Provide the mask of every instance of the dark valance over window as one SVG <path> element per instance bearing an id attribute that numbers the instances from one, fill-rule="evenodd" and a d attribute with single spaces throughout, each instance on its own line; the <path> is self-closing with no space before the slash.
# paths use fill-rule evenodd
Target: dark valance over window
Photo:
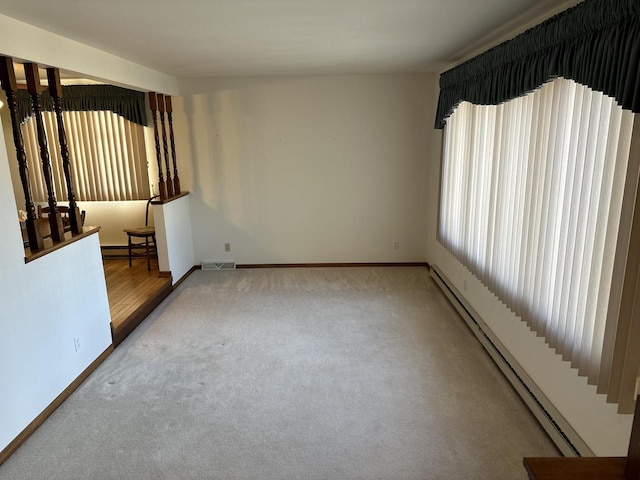
<path id="1" fill-rule="evenodd" d="M 62 86 L 63 92 L 62 104 L 65 111 L 110 111 L 121 116 L 130 121 L 144 126 L 148 125 L 144 93 L 109 85 L 82 85 L 78 86 Z M 29 94 L 21 89 L 18 93 L 18 112 L 23 123 L 33 114 Z M 54 111 L 51 98 L 47 91 L 43 91 L 41 97 L 42 109 L 46 111 Z"/>
<path id="2" fill-rule="evenodd" d="M 523 33 L 512 40 L 501 44 L 474 58 L 442 74 L 440 80 L 440 94 L 435 127 L 441 129 L 458 104 L 465 101 L 478 105 L 496 105 L 526 94 L 558 76 L 570 79 L 615 98 L 622 107 L 640 113 L 640 0 L 586 0 L 580 4 Z"/>

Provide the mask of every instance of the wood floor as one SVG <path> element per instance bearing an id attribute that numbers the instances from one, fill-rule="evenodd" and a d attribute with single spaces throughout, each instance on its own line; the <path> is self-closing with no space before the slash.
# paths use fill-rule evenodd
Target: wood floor
<path id="1" fill-rule="evenodd" d="M 134 259 L 132 267 L 128 266 L 128 259 L 117 259 L 103 259 L 107 290 L 111 316 L 113 341 L 116 346 L 139 325 L 158 304 L 172 292 L 172 279 L 165 277 L 160 278 L 156 259 L 151 260 L 151 271 L 147 271 L 147 264 L 145 259 Z"/>

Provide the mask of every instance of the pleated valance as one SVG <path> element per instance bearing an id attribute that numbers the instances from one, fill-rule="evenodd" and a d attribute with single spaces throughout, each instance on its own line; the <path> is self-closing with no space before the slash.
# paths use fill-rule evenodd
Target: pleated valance
<path id="1" fill-rule="evenodd" d="M 111 111 L 133 122 L 144 126 L 148 125 L 144 93 L 109 85 L 73 85 L 62 87 L 63 95 L 62 99 L 63 111 Z M 17 99 L 18 112 L 22 123 L 26 121 L 33 114 L 30 97 L 27 91 L 19 89 Z M 43 111 L 53 111 L 52 98 L 46 90 L 41 93 L 41 105 Z"/>
<path id="2" fill-rule="evenodd" d="M 558 77 L 570 79 L 614 98 L 624 108 L 636 113 L 640 112 L 640 0 L 585 0 L 584 2 L 553 17 L 533 28 L 442 74 L 440 80 L 440 94 L 435 124 L 435 128 L 442 129 L 447 119 L 461 102 L 466 101 L 478 105 L 497 105 L 525 94 Z"/>

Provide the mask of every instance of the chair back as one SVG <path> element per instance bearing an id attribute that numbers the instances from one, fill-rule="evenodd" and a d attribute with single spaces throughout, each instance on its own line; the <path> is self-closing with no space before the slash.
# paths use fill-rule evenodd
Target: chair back
<path id="1" fill-rule="evenodd" d="M 50 212 L 50 207 L 46 206 L 45 207 L 38 205 L 37 210 L 37 214 L 39 218 L 43 218 L 43 214 L 47 214 L 47 217 Z M 63 217 L 68 217 L 69 215 L 69 208 L 68 206 L 58 205 L 58 211 L 61 215 Z"/>
<path id="2" fill-rule="evenodd" d="M 145 226 L 148 226 L 149 216 L 149 208 L 151 203 L 154 199 L 159 197 L 159 195 L 155 195 L 148 199 L 146 206 L 145 221 Z"/>

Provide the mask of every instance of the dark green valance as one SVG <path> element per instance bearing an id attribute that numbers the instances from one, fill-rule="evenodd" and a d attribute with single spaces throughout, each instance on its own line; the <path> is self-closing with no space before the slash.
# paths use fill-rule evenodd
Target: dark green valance
<path id="1" fill-rule="evenodd" d="M 585 0 L 584 2 L 553 17 L 533 28 L 442 74 L 440 80 L 440 94 L 435 124 L 435 128 L 442 129 L 447 119 L 463 100 L 479 105 L 497 105 L 527 93 L 558 77 L 570 79 L 615 98 L 622 107 L 640 113 L 640 0 Z"/>
<path id="2" fill-rule="evenodd" d="M 62 87 L 63 95 L 62 99 L 63 111 L 111 111 L 131 121 L 144 126 L 148 125 L 144 93 L 109 85 L 74 85 Z M 25 122 L 29 117 L 33 115 L 30 96 L 26 90 L 18 90 L 17 104 L 21 122 Z M 41 93 L 41 103 L 43 111 L 53 111 L 52 98 L 46 90 Z"/>

